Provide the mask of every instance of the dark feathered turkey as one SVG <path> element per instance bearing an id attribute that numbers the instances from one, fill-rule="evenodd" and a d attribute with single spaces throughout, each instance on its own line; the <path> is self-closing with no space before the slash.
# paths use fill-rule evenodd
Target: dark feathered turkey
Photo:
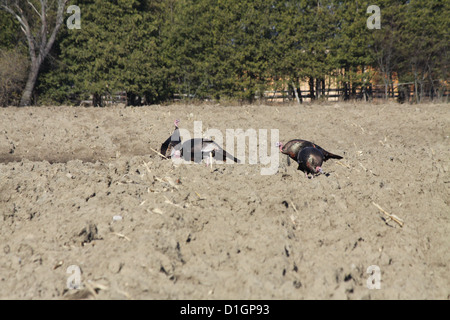
<path id="1" fill-rule="evenodd" d="M 322 173 L 322 166 L 324 159 L 324 155 L 320 149 L 313 147 L 305 147 L 299 151 L 297 157 L 297 161 L 299 165 L 299 169 L 300 169 L 304 172 L 306 176 L 310 173 L 313 175 L 318 173 Z"/>
<path id="2" fill-rule="evenodd" d="M 216 160 L 226 161 L 228 159 L 232 160 L 237 163 L 241 161 L 220 147 L 217 143 L 212 140 L 199 138 L 188 140 L 180 144 L 173 148 L 172 153 L 172 157 L 180 157 L 187 161 L 193 161 L 198 163 L 202 161 L 202 159 L 208 159 L 209 162 L 210 153 Z"/>
<path id="3" fill-rule="evenodd" d="M 323 161 L 326 161 L 331 158 L 338 159 L 342 159 L 342 156 L 337 155 L 329 152 L 322 148 L 316 144 L 306 140 L 298 139 L 293 139 L 284 144 L 280 142 L 277 143 L 280 149 L 281 153 L 288 155 L 292 160 L 298 161 L 298 157 L 299 153 L 302 149 L 310 147 L 315 148 L 321 151 L 323 155 Z M 289 164 L 289 157 L 288 162 Z"/>
<path id="4" fill-rule="evenodd" d="M 178 119 L 174 121 L 175 128 L 174 131 L 171 136 L 167 138 L 165 142 L 161 145 L 161 154 L 165 156 L 166 158 L 170 158 L 172 153 L 172 149 L 177 145 L 181 143 L 181 142 L 178 125 L 180 121 Z"/>

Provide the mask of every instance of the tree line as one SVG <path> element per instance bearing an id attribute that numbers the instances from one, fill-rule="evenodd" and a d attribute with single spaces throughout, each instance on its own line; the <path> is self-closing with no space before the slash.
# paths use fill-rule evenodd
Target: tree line
<path id="1" fill-rule="evenodd" d="M 129 105 L 160 103 L 174 98 L 223 100 L 234 99 L 250 102 L 263 96 L 267 89 L 287 88 L 298 94 L 300 83 L 308 82 L 311 99 L 317 98 L 324 94 L 332 78 L 343 90 L 343 99 L 349 99 L 377 84 L 383 84 L 386 96 L 393 96 L 394 81 L 413 84 L 417 103 L 424 96 L 438 97 L 444 92 L 448 81 L 450 14 L 450 2 L 442 0 L 379 0 L 381 29 L 370 29 L 366 23 L 371 14 L 366 10 L 374 1 L 296 0 L 74 0 L 32 0 L 28 1 L 0 0 L 0 94 L 0 104 L 74 104 L 92 97 L 94 105 L 102 105 L 102 96 L 124 91 Z M 70 29 L 65 23 L 72 13 L 66 11 L 68 4 L 80 7 L 80 29 Z"/>

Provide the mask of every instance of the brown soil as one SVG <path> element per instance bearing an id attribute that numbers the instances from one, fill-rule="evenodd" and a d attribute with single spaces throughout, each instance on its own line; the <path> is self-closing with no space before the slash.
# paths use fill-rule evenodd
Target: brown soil
<path id="1" fill-rule="evenodd" d="M 450 109 L 448 104 L 404 105 L 393 104 L 332 103 L 323 105 L 257 106 L 173 105 L 169 106 L 86 108 L 62 107 L 4 108 L 0 112 L 0 299 L 70 299 L 85 298 L 108 299 L 448 299 L 450 295 L 449 263 L 450 259 L 449 161 Z M 308 179 L 281 155 L 279 169 L 275 175 L 261 175 L 262 164 L 213 164 L 213 171 L 203 164 L 175 165 L 153 153 L 172 132 L 175 117 L 181 120 L 180 127 L 193 132 L 193 121 L 203 121 L 203 129 L 216 128 L 225 134 L 227 128 L 278 129 L 281 141 L 299 138 L 313 141 L 329 151 L 344 156 L 342 160 L 328 160 L 323 167 L 327 174 Z M 381 289 L 367 289 L 368 267 L 377 265 L 381 273 Z M 81 289 L 67 289 L 72 264 L 80 270 Z M 386 217 L 373 203 L 403 220 L 403 228 Z"/>

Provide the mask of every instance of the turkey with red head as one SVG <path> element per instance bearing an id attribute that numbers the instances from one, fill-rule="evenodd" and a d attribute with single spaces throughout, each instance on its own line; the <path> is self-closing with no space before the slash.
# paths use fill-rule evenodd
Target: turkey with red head
<path id="1" fill-rule="evenodd" d="M 323 155 L 323 161 L 327 161 L 327 160 L 332 158 L 337 159 L 341 159 L 344 157 L 329 152 L 322 148 L 316 144 L 306 140 L 298 139 L 293 139 L 284 144 L 282 142 L 278 142 L 277 145 L 279 148 L 281 153 L 288 155 L 288 164 L 290 164 L 289 158 L 294 159 L 292 160 L 298 161 L 298 156 L 300 151 L 305 148 L 315 148 L 321 151 Z"/>
<path id="2" fill-rule="evenodd" d="M 308 178 L 308 173 L 312 173 L 312 178 L 316 174 L 323 173 L 322 169 L 322 165 L 324 161 L 324 155 L 320 149 L 313 147 L 306 147 L 299 151 L 297 157 L 297 161 L 299 165 L 299 169 L 303 171 Z"/>

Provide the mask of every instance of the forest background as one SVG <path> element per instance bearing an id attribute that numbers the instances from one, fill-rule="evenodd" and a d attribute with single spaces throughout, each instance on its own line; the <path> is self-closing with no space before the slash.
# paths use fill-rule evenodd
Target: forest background
<path id="1" fill-rule="evenodd" d="M 299 89 L 305 82 L 309 88 L 307 96 L 312 100 L 328 96 L 331 85 L 340 88 L 340 96 L 345 100 L 355 98 L 370 91 L 375 86 L 381 85 L 387 99 L 400 91 L 401 87 L 394 88 L 394 83 L 405 83 L 414 95 L 413 102 L 419 102 L 424 98 L 442 98 L 448 88 L 450 2 L 442 0 L 378 1 L 291 0 L 163 0 L 0 0 L 0 75 L 0 105 L 50 105 L 77 104 L 89 98 L 94 105 L 104 105 L 104 99 L 122 92 L 128 105 L 156 104 L 181 99 L 252 102 L 263 97 L 268 90 L 287 90 L 301 102 L 304 95 Z M 380 8 L 380 28 L 371 28 L 367 22 L 374 13 L 367 10 L 372 4 Z M 80 8 L 79 28 L 73 28 L 73 10 L 67 10 L 71 4 Z"/>

